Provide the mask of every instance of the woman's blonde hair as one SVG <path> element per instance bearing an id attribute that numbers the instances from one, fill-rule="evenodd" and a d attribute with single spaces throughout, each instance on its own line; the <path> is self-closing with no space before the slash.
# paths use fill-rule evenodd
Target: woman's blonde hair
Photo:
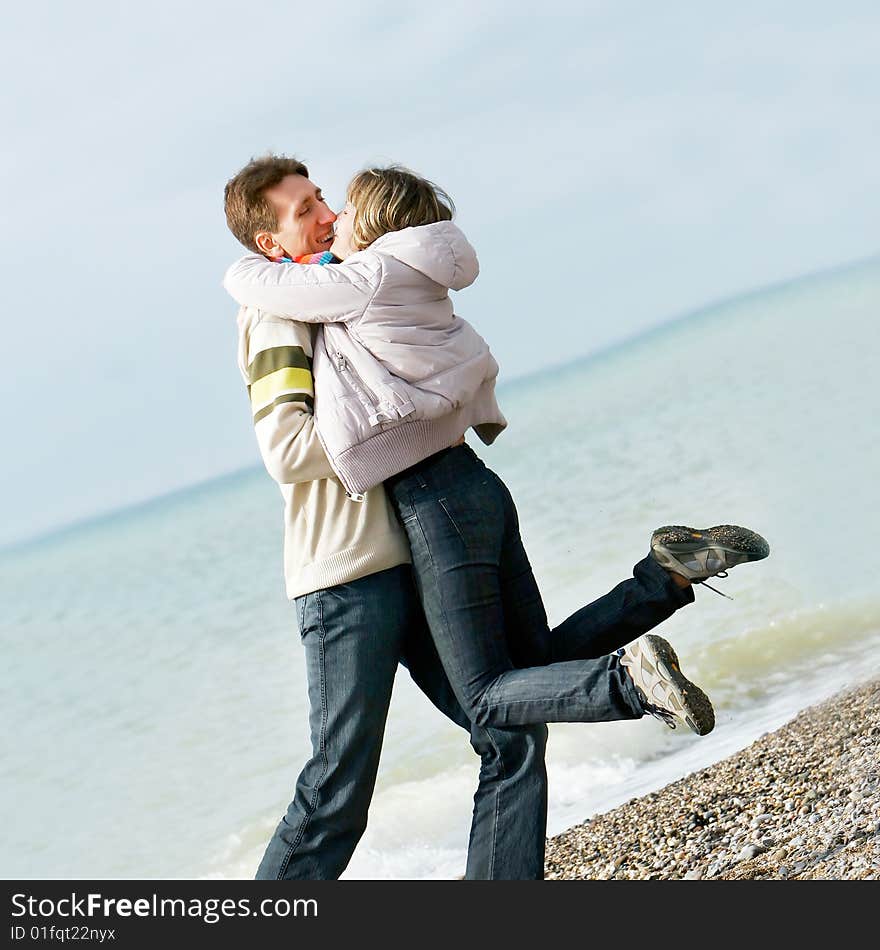
<path id="1" fill-rule="evenodd" d="M 371 168 L 358 173 L 349 184 L 346 197 L 356 210 L 351 236 L 358 249 L 363 249 L 384 234 L 410 227 L 451 220 L 454 212 L 454 203 L 443 189 L 402 166 L 395 165 L 385 168 Z"/>

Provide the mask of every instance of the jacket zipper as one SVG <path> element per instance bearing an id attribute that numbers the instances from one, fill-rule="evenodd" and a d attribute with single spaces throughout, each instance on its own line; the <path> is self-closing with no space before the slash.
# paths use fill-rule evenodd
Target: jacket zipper
<path id="1" fill-rule="evenodd" d="M 369 411 L 376 412 L 380 402 L 374 393 L 368 389 L 345 356 L 338 352 L 334 352 L 334 358 L 337 368 Z"/>
<path id="2" fill-rule="evenodd" d="M 315 431 L 329 463 L 335 475 L 342 485 L 349 499 L 356 502 L 365 502 L 366 494 L 353 491 L 347 484 L 346 480 L 333 463 L 332 457 L 326 445 L 320 427 L 315 421 Z"/>
<path id="3" fill-rule="evenodd" d="M 369 412 L 375 411 L 375 396 L 363 383 L 344 355 L 335 351 L 333 358 L 338 370 Z M 351 491 L 340 476 L 340 478 L 347 495 L 353 501 L 362 503 L 365 499 L 365 494 Z"/>

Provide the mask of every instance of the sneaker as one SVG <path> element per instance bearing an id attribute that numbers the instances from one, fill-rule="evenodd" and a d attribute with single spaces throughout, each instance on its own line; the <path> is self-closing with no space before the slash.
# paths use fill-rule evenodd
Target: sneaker
<path id="1" fill-rule="evenodd" d="M 733 525 L 720 525 L 704 529 L 697 529 L 681 526 L 665 526 L 654 531 L 651 540 L 651 553 L 661 566 L 688 579 L 694 583 L 704 583 L 710 577 L 726 577 L 729 569 L 737 565 L 766 558 L 769 554 L 769 546 L 765 539 L 749 529 Z"/>
<path id="2" fill-rule="evenodd" d="M 684 677 L 680 670 L 676 653 L 666 640 L 656 635 L 644 635 L 625 648 L 622 653 L 620 663 L 627 671 L 637 689 L 644 711 L 658 718 L 674 730 L 678 720 L 683 721 L 695 733 L 702 736 L 712 731 L 715 723 L 714 711 L 710 701 L 703 691 Z"/>

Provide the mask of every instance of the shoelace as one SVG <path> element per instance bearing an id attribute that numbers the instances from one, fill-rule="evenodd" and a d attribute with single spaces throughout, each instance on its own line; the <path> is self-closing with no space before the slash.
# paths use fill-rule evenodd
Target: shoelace
<path id="1" fill-rule="evenodd" d="M 669 711 L 648 702 L 644 692 L 639 685 L 635 687 L 640 704 L 644 712 L 663 722 L 670 728 L 675 730 L 677 726 L 677 720 L 674 714 Z M 618 656 L 623 656 L 625 650 L 622 648 L 616 651 Z"/>
<path id="2" fill-rule="evenodd" d="M 705 580 L 695 581 L 723 597 L 727 599 L 733 600 L 734 598 L 715 588 L 710 585 Z M 711 576 L 722 578 L 722 579 L 727 578 L 729 572 L 725 571 L 723 571 Z"/>
<path id="3" fill-rule="evenodd" d="M 677 727 L 677 721 L 675 716 L 667 710 L 646 703 L 642 703 L 645 712 L 663 722 L 674 731 Z"/>

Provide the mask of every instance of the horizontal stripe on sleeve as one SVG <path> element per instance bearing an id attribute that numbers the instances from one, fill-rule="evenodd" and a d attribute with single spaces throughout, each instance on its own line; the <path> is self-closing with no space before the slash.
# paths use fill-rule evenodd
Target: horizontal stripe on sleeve
<path id="1" fill-rule="evenodd" d="M 311 369 L 311 360 L 305 354 L 301 346 L 279 346 L 267 349 L 257 353 L 247 370 L 248 381 L 252 384 L 264 377 L 283 368 Z"/>
<path id="2" fill-rule="evenodd" d="M 256 380 L 250 387 L 250 396 L 252 409 L 255 413 L 268 404 L 272 403 L 281 395 L 294 392 L 306 394 L 313 396 L 314 391 L 311 372 L 307 369 L 286 367 L 275 371 Z"/>
<path id="3" fill-rule="evenodd" d="M 292 403 L 296 402 L 305 404 L 309 409 L 313 410 L 314 402 L 312 396 L 306 393 L 286 393 L 274 399 L 271 403 L 254 413 L 253 420 L 255 424 L 270 414 L 276 406 L 286 403 Z"/>

